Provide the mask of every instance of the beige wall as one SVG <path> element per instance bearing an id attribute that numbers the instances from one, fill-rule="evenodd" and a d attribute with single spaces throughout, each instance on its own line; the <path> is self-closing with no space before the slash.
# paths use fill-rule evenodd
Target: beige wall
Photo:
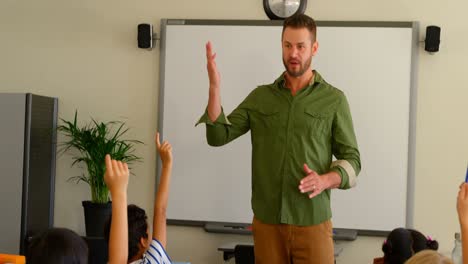
<path id="1" fill-rule="evenodd" d="M 79 1 L 45 0 L 39 1 L 1 0 L 0 8 L 0 92 L 28 92 L 59 97 L 59 117 L 70 118 L 76 108 L 83 118 L 93 117 L 105 120 L 123 117 L 128 120 L 132 136 L 148 143 L 137 150 L 146 161 L 135 166 L 129 189 L 129 201 L 143 206 L 151 214 L 154 189 L 155 156 L 152 141 L 156 127 L 158 87 L 159 53 L 157 49 L 152 51 L 141 50 L 136 47 L 136 27 L 138 23 L 150 22 L 158 33 L 160 18 L 239 19 L 266 19 L 260 0 L 207 0 L 99 1 L 83 0 Z M 459 182 L 463 179 L 468 158 L 468 125 L 467 108 L 468 88 L 465 80 L 468 67 L 468 27 L 466 21 L 467 2 L 463 0 L 438 1 L 408 0 L 383 1 L 379 0 L 331 0 L 310 1 L 307 13 L 319 20 L 419 21 L 422 40 L 426 25 L 435 24 L 442 27 L 442 44 L 440 53 L 431 56 L 420 48 L 418 78 L 417 137 L 415 205 L 414 218 L 415 227 L 439 239 L 443 253 L 450 252 L 453 234 L 458 229 L 455 202 Z M 169 253 L 177 260 L 189 260 L 193 263 L 221 263 L 221 254 L 215 250 L 219 244 L 233 240 L 248 240 L 248 237 L 205 233 L 201 228 L 169 227 Z M 84 233 L 81 201 L 89 197 L 88 189 L 84 184 L 76 185 L 65 180 L 80 173 L 80 169 L 70 169 L 70 156 L 63 156 L 58 159 L 56 191 L 55 224 Z M 357 241 L 343 244 L 345 248 L 338 263 L 370 263 L 373 256 L 380 254 L 381 238 L 362 237 Z"/>

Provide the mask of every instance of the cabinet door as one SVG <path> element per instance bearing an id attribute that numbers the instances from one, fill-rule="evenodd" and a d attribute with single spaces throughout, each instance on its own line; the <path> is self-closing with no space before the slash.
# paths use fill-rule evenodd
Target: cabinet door
<path id="1" fill-rule="evenodd" d="M 22 215 L 23 171 L 24 144 L 25 116 L 25 104 L 26 98 L 25 94 L 0 94 L 0 224 L 0 252 L 11 254 L 19 254 L 20 250 L 20 240 Z"/>

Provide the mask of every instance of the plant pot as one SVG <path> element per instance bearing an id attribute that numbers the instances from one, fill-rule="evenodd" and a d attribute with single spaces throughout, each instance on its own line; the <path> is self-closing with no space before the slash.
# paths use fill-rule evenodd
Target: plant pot
<path id="1" fill-rule="evenodd" d="M 84 209 L 85 222 L 86 234 L 87 237 L 104 237 L 104 227 L 106 222 L 110 217 L 112 210 L 112 206 L 111 202 L 105 203 L 107 204 L 94 203 L 90 201 L 81 201 Z"/>

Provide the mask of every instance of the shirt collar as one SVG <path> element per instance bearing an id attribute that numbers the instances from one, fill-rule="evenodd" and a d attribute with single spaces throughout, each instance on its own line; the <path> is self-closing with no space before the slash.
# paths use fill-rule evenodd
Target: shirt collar
<path id="1" fill-rule="evenodd" d="M 320 74 L 315 70 L 312 70 L 314 74 L 312 79 L 308 86 L 310 86 L 321 83 L 325 82 L 324 81 Z M 275 81 L 274 83 L 279 87 L 277 88 L 285 87 L 285 76 L 284 78 L 285 72 L 283 72 Z"/>

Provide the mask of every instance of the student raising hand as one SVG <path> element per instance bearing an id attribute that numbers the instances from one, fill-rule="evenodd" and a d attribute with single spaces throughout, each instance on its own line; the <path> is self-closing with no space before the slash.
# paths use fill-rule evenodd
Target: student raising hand
<path id="1" fill-rule="evenodd" d="M 170 180 L 172 169 L 172 148 L 171 144 L 167 141 L 160 142 L 160 136 L 158 132 L 155 139 L 157 150 L 162 162 L 162 166 L 159 184 L 155 199 L 154 209 L 153 224 L 153 238 L 159 241 L 164 249 L 166 248 L 166 213 L 168 201 L 169 190 Z"/>
<path id="2" fill-rule="evenodd" d="M 134 204 L 127 207 L 127 195 L 126 191 L 129 173 L 128 168 L 125 163 L 112 160 L 106 155 L 106 169 L 105 180 L 111 192 L 112 200 L 112 215 L 110 223 L 110 228 L 106 226 L 105 236 L 109 246 L 109 264 L 135 263 L 156 264 L 168 264 L 172 263 L 165 250 L 166 244 L 166 211 L 168 196 L 169 181 L 171 170 L 171 164 L 172 158 L 170 145 L 166 142 L 160 144 L 158 134 L 155 138 L 157 148 L 164 163 L 158 187 L 154 209 L 153 230 L 153 235 L 150 236 L 145 211 Z"/>
<path id="3" fill-rule="evenodd" d="M 109 264 L 116 264 L 127 263 L 128 257 L 128 233 L 127 210 L 127 189 L 129 174 L 128 164 L 120 161 L 112 160 L 108 153 L 105 158 L 106 170 L 104 177 L 105 182 L 111 194 L 112 200 L 112 215 L 109 239 Z"/>

